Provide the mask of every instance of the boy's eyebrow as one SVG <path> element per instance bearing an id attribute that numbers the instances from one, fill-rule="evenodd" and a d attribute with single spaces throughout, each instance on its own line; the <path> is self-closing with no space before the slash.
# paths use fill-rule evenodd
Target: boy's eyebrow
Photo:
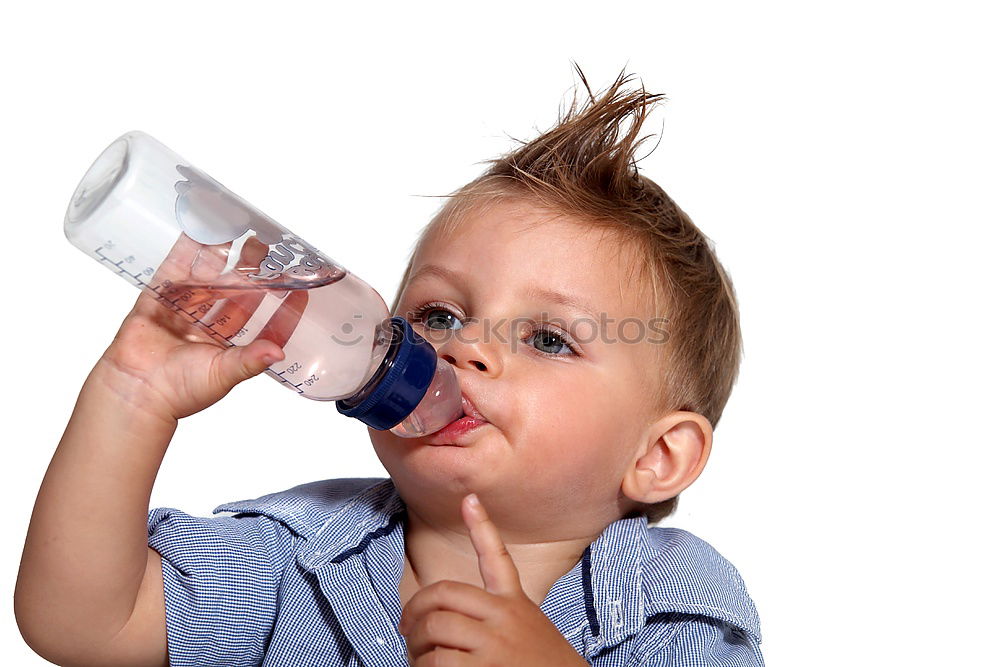
<path id="1" fill-rule="evenodd" d="M 532 287 L 526 291 L 526 296 L 533 299 L 545 301 L 569 307 L 580 311 L 594 319 L 598 320 L 591 306 L 571 296 L 550 289 L 538 287 Z M 464 285 L 469 283 L 467 277 L 463 274 L 436 264 L 425 264 L 412 275 L 408 282 L 412 283 L 425 276 L 436 276 L 457 285 Z"/>
<path id="2" fill-rule="evenodd" d="M 438 265 L 432 264 L 425 264 L 410 276 L 408 282 L 412 282 L 426 275 L 435 275 L 445 280 L 460 284 L 465 283 L 462 274 Z"/>

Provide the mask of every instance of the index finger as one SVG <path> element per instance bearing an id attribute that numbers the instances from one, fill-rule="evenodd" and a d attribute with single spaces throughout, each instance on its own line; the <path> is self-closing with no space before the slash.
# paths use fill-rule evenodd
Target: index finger
<path id="1" fill-rule="evenodd" d="M 470 537 L 477 553 L 480 571 L 486 590 L 491 593 L 511 596 L 523 593 L 518 571 L 498 531 L 475 494 L 470 494 L 463 499 L 462 515 L 470 532 Z"/>

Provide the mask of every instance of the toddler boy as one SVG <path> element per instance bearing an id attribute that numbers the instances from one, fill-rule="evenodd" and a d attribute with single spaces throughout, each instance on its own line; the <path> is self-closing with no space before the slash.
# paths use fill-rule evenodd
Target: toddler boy
<path id="1" fill-rule="evenodd" d="M 571 106 L 554 128 L 495 161 L 482 176 L 455 192 L 419 237 L 393 306 L 454 367 L 465 401 L 463 426 L 412 440 L 370 428 L 370 437 L 390 479 L 329 479 L 215 508 L 232 515 L 201 519 L 168 507 L 147 511 L 152 482 L 179 419 L 203 409 L 284 356 L 274 339 L 222 350 L 144 293 L 89 377 L 42 485 L 27 537 L 15 599 L 18 622 L 26 641 L 44 658 L 65 665 L 515 665 L 762 665 L 757 614 L 736 570 L 708 544 L 683 530 L 649 526 L 674 510 L 678 495 L 698 477 L 707 462 L 716 426 L 736 378 L 742 346 L 733 287 L 706 238 L 659 186 L 638 173 L 635 162 L 642 121 L 660 96 L 629 88 L 630 77 L 620 76 L 606 91 Z"/>

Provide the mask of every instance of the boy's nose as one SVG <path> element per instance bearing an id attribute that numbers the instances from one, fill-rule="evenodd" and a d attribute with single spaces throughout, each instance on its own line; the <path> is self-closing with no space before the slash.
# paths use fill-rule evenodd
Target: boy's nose
<path id="1" fill-rule="evenodd" d="M 480 372 L 492 376 L 497 375 L 501 370 L 502 363 L 498 349 L 498 344 L 486 340 L 484 327 L 471 325 L 455 332 L 443 345 L 438 347 L 438 353 L 445 360 L 457 367 Z"/>
<path id="2" fill-rule="evenodd" d="M 484 362 L 470 358 L 465 361 L 465 365 L 470 368 L 481 371 L 488 371 L 489 367 Z M 463 366 L 456 358 L 449 354 L 443 354 L 442 357 L 443 358 L 450 363 L 457 366 Z"/>

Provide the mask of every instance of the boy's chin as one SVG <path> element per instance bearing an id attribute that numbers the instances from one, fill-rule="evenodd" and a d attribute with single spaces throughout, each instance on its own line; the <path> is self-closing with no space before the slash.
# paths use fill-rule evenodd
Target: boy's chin
<path id="1" fill-rule="evenodd" d="M 402 443 L 389 443 L 382 451 L 375 450 L 386 469 L 394 479 L 398 476 L 423 486 L 451 485 L 456 484 L 469 486 L 480 483 L 490 484 L 492 480 L 503 474 L 506 469 L 505 461 L 499 460 L 491 454 L 496 450 L 486 441 L 463 444 L 428 444 L 419 439 L 404 439 Z"/>

